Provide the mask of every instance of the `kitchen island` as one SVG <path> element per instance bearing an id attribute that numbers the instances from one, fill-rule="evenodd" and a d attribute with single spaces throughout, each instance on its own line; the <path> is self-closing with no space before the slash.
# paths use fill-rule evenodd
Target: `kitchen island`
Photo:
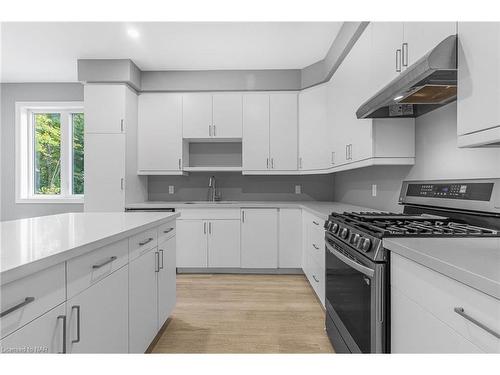
<path id="1" fill-rule="evenodd" d="M 73 213 L 1 222 L 0 275 L 1 286 L 0 347 L 2 352 L 84 353 L 119 352 L 144 352 L 172 312 L 175 302 L 175 223 L 178 213 Z"/>

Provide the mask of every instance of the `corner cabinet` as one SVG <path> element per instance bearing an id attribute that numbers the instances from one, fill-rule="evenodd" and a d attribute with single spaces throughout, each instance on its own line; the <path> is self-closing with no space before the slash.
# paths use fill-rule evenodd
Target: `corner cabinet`
<path id="1" fill-rule="evenodd" d="M 458 147 L 500 146 L 500 83 L 500 22 L 459 22 L 458 27 L 458 84 L 457 117 Z"/>
<path id="2" fill-rule="evenodd" d="M 183 159 L 182 118 L 182 94 L 154 93 L 144 93 L 139 96 L 138 105 L 138 174 L 168 174 L 177 175 L 183 173 Z"/>

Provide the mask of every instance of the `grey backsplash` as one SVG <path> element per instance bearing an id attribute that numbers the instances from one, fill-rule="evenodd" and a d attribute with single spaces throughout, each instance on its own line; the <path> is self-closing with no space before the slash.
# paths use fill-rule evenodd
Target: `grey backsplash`
<path id="1" fill-rule="evenodd" d="M 218 186 L 222 195 L 223 200 L 279 201 L 292 201 L 303 200 L 329 201 L 333 200 L 333 175 L 283 176 L 245 176 L 238 172 L 200 173 L 191 173 L 187 176 L 148 176 L 149 200 L 158 201 L 195 201 L 207 199 L 207 190 L 209 177 L 213 175 L 216 177 Z M 295 185 L 302 185 L 302 194 L 295 194 Z M 175 194 L 168 194 L 168 185 L 173 185 L 175 189 Z"/>

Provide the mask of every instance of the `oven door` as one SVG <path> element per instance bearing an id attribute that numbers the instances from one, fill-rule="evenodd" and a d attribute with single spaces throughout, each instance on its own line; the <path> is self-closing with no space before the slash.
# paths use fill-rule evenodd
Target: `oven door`
<path id="1" fill-rule="evenodd" d="M 325 291 L 327 315 L 327 330 L 334 346 L 337 346 L 336 351 L 343 351 L 355 353 L 381 353 L 386 352 L 385 318 L 385 271 L 386 265 L 373 262 L 332 236 L 326 234 L 325 242 L 326 250 L 326 268 Z"/>

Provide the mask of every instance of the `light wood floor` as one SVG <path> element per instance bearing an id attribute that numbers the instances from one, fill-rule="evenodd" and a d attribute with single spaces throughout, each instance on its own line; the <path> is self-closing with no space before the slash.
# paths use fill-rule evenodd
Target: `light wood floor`
<path id="1" fill-rule="evenodd" d="M 324 328 L 324 312 L 304 275 L 197 275 L 179 274 L 177 278 L 177 303 L 172 319 L 152 350 L 153 353 L 329 353 L 333 351 Z"/>

